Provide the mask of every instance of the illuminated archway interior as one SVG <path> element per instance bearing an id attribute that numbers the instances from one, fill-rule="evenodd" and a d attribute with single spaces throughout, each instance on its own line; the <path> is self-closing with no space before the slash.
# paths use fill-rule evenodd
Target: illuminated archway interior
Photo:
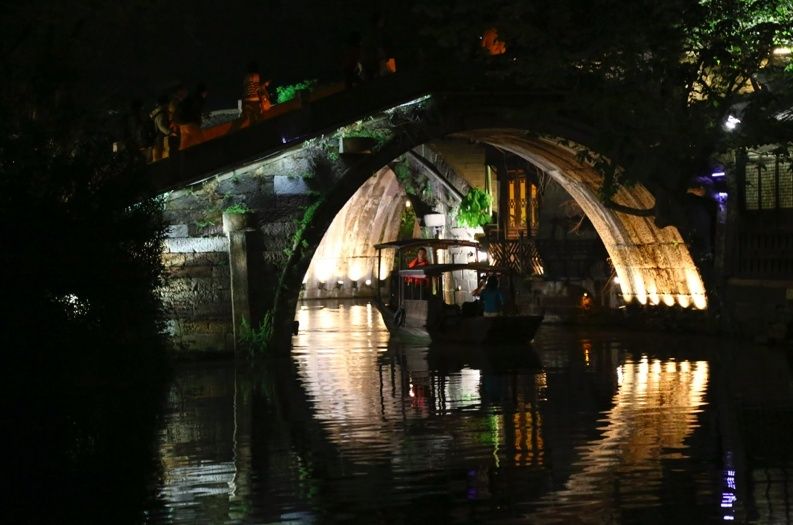
<path id="1" fill-rule="evenodd" d="M 461 133 L 454 136 L 492 145 L 523 158 L 540 168 L 564 188 L 578 204 L 591 222 L 601 238 L 615 268 L 622 294 L 626 302 L 635 300 L 644 305 L 659 305 L 707 308 L 707 296 L 701 276 L 679 231 L 674 227 L 658 228 L 652 218 L 627 214 L 606 207 L 597 196 L 602 177 L 593 167 L 577 159 L 575 150 L 557 141 L 529 136 L 518 130 L 489 129 Z M 345 205 L 331 225 L 317 250 L 304 280 L 323 282 L 329 287 L 342 282 L 373 278 L 376 257 L 373 244 L 395 238 L 406 197 L 396 178 L 388 168 L 384 168 L 367 181 Z M 620 187 L 612 200 L 620 205 L 640 209 L 653 208 L 655 198 L 644 186 L 637 184 L 631 187 Z M 383 260 L 382 268 L 391 268 Z"/>
<path id="2" fill-rule="evenodd" d="M 377 276 L 377 255 L 374 245 L 397 237 L 407 197 L 392 170 L 386 167 L 380 170 L 366 181 L 339 211 L 324 236 L 314 255 L 304 278 L 304 298 L 317 298 L 326 296 L 323 292 L 337 287 L 349 291 L 371 287 Z M 386 251 L 381 262 L 380 278 L 385 278 L 392 265 L 393 253 Z"/>

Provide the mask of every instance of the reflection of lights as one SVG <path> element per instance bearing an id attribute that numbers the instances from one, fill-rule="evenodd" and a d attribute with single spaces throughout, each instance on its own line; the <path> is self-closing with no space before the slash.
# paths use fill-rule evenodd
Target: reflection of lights
<path id="1" fill-rule="evenodd" d="M 722 495 L 721 508 L 732 508 L 735 501 L 737 501 L 737 497 L 733 494 L 726 493 Z M 734 519 L 734 518 L 726 516 L 725 515 L 724 519 Z"/>
<path id="2" fill-rule="evenodd" d="M 661 361 L 657 359 L 653 361 L 651 369 L 652 374 L 651 378 L 654 383 L 658 383 L 661 378 Z"/>
<path id="3" fill-rule="evenodd" d="M 647 387 L 648 378 L 649 372 L 649 368 L 648 357 L 645 355 L 643 355 L 640 361 L 637 374 L 638 375 L 637 380 L 638 387 L 637 388 L 638 392 L 644 393 Z"/>
<path id="4" fill-rule="evenodd" d="M 366 279 L 365 282 L 365 286 L 370 287 L 372 283 L 371 279 Z"/>
<path id="5" fill-rule="evenodd" d="M 479 402 L 480 398 L 479 389 L 481 381 L 481 374 L 480 370 L 465 367 L 460 370 L 459 374 L 453 374 L 448 376 L 445 384 L 444 391 L 445 403 L 440 403 L 440 407 L 447 410 L 463 409 L 470 408 L 479 410 Z"/>

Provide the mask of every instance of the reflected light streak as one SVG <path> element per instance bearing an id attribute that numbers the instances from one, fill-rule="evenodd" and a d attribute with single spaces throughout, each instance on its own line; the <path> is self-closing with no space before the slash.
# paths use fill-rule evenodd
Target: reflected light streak
<path id="1" fill-rule="evenodd" d="M 664 477 L 663 461 L 667 456 L 686 454 L 686 440 L 697 427 L 697 414 L 705 403 L 705 395 L 709 378 L 708 362 L 700 361 L 694 363 L 654 360 L 650 364 L 647 356 L 642 356 L 638 364 L 628 360 L 617 368 L 618 389 L 613 398 L 613 407 L 604 413 L 605 424 L 601 429 L 601 437 L 577 448 L 581 451 L 581 456 L 564 488 L 542 498 L 550 503 L 542 512 L 554 513 L 554 505 L 569 501 L 578 501 L 583 497 L 622 501 L 639 493 L 652 500 L 645 503 L 652 506 L 658 496 L 643 492 L 645 485 L 661 483 Z M 542 522 L 543 515 L 532 515 L 538 522 Z M 733 499 L 729 496 L 724 502 L 733 503 Z M 599 516 L 592 516 L 594 523 Z"/>

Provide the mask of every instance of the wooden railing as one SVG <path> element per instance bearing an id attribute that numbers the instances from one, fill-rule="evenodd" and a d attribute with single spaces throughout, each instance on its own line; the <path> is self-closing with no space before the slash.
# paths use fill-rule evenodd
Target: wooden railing
<path id="1" fill-rule="evenodd" d="M 491 260 L 497 267 L 507 269 L 513 273 L 523 275 L 542 275 L 544 270 L 542 260 L 533 239 L 525 239 L 488 241 L 488 253 Z"/>

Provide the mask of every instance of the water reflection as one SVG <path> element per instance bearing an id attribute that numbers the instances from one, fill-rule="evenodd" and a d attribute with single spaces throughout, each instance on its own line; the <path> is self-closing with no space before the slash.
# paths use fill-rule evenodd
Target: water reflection
<path id="1" fill-rule="evenodd" d="M 777 509 L 788 507 L 786 467 L 793 464 L 777 450 L 769 457 L 763 456 L 768 483 L 760 489 L 757 448 L 741 426 L 731 394 L 737 369 L 721 358 L 717 373 L 705 341 L 696 341 L 690 349 L 680 348 L 681 339 L 633 334 L 579 336 L 568 330 L 543 327 L 533 347 L 498 348 L 411 347 L 392 344 L 376 310 L 367 304 L 312 304 L 298 310 L 301 332 L 295 339 L 291 358 L 275 359 L 257 368 L 211 364 L 182 368 L 173 387 L 159 449 L 164 475 L 146 519 L 152 523 L 302 523 L 342 521 L 384 523 L 407 521 L 553 523 L 639 523 L 751 521 L 783 516 Z M 793 407 L 792 396 L 777 395 L 779 405 Z M 761 432 L 766 450 L 779 441 Z M 774 505 L 774 511 L 759 509 L 758 500 Z M 757 430 L 769 425 L 768 421 L 755 423 Z M 780 369 L 769 357 L 770 368 Z"/>

